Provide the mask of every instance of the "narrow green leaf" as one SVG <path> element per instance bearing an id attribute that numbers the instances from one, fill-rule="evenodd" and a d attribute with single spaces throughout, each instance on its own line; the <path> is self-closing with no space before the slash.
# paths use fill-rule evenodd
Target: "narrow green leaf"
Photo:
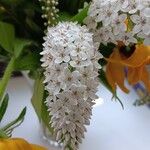
<path id="1" fill-rule="evenodd" d="M 4 98 L 0 107 L 0 122 L 1 122 L 3 118 L 7 108 L 8 104 L 9 97 L 7 93 L 6 96 Z"/>
<path id="2" fill-rule="evenodd" d="M 13 25 L 7 23 L 1 22 L 0 23 L 0 44 L 3 49 L 11 53 L 13 53 L 13 45 L 15 37 L 15 33 Z"/>
<path id="3" fill-rule="evenodd" d="M 45 102 L 47 95 L 44 89 L 43 79 L 44 81 L 43 77 L 38 77 L 35 82 L 33 96 L 31 100 L 32 104 L 37 115 L 39 119 L 39 121 L 42 121 L 44 123 L 51 133 L 53 132 L 53 128 L 52 130 L 50 123 L 51 118 L 49 114 L 48 109 L 45 103 Z"/>
<path id="4" fill-rule="evenodd" d="M 25 47 L 31 45 L 32 42 L 28 40 L 22 39 L 17 39 L 19 38 L 15 39 L 14 46 L 14 54 L 16 58 L 19 57 L 19 56 L 24 48 Z"/>
<path id="5" fill-rule="evenodd" d="M 49 130 L 50 133 L 53 133 L 53 128 L 52 128 L 50 123 L 51 119 L 51 117 L 49 113 L 48 108 L 46 105 L 45 101 L 48 95 L 45 91 L 42 103 L 41 114 L 42 121 L 43 121 L 46 126 Z"/>
<path id="6" fill-rule="evenodd" d="M 12 132 L 14 128 L 18 127 L 23 121 L 26 113 L 26 106 L 21 112 L 17 118 L 9 123 L 0 130 L 2 130 L 7 132 L 11 131 Z"/>
<path id="7" fill-rule="evenodd" d="M 0 102 L 2 100 L 4 93 L 6 89 L 7 85 L 12 73 L 14 70 L 15 59 L 16 58 L 12 57 L 6 69 L 2 78 L 0 82 Z"/>
<path id="8" fill-rule="evenodd" d="M 10 138 L 9 137 L 4 131 L 0 129 L 0 140 L 2 137 L 2 139 L 6 138 Z"/>
<path id="9" fill-rule="evenodd" d="M 84 10 L 82 10 L 76 15 L 70 20 L 73 21 L 73 22 L 76 21 L 79 23 L 83 23 L 83 20 L 86 18 L 88 11 L 90 5 L 89 5 L 84 8 L 82 9 Z"/>
<path id="10" fill-rule="evenodd" d="M 42 78 L 40 77 L 38 77 L 35 82 L 34 86 L 34 90 L 33 95 L 31 101 L 35 111 L 40 121 L 41 117 L 41 110 L 44 93 L 43 76 Z"/>

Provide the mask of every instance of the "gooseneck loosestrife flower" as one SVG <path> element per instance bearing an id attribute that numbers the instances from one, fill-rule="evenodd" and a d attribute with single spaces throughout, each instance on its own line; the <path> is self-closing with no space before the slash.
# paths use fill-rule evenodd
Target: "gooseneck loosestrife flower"
<path id="1" fill-rule="evenodd" d="M 97 78 L 98 74 L 98 69 L 102 66 L 99 66 L 98 61 L 102 56 L 100 54 L 97 50 L 94 45 L 92 34 L 88 32 L 88 29 L 84 26 L 77 25 L 76 23 L 67 22 L 63 22 L 51 28 L 48 28 L 48 32 L 44 38 L 45 42 L 43 45 L 44 47 L 43 52 L 40 52 L 43 56 L 41 60 L 43 63 L 42 65 L 45 69 L 45 79 L 44 83 L 47 85 L 45 87 L 49 94 L 46 100 L 46 103 L 48 107 L 49 114 L 51 117 L 51 124 L 54 129 L 55 134 L 58 141 L 63 142 L 65 150 L 67 150 L 69 145 L 70 149 L 76 150 L 78 149 L 79 143 L 81 143 L 84 136 L 84 132 L 86 131 L 85 125 L 89 125 L 92 112 L 92 106 L 94 105 L 94 101 L 97 97 L 96 95 L 98 84 Z"/>
<path id="2" fill-rule="evenodd" d="M 123 41 L 126 46 L 130 44 L 134 44 L 138 43 L 139 37 L 141 40 L 139 41 L 143 40 L 145 45 L 150 45 L 150 1 L 148 0 L 93 0 L 91 5 L 89 9 L 88 16 L 85 20 L 85 22 L 89 28 L 95 32 L 95 41 L 97 41 L 106 44 L 110 42 L 117 44 L 118 41 Z"/>

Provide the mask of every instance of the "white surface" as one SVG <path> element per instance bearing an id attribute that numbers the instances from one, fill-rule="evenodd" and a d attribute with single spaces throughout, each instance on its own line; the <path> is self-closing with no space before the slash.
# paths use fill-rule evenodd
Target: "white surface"
<path id="1" fill-rule="evenodd" d="M 104 87 L 100 87 L 98 95 L 104 99 L 104 105 L 97 105 L 93 110 L 93 116 L 91 121 L 91 125 L 87 128 L 88 131 L 84 140 L 80 147 L 80 150 L 150 150 L 150 109 L 145 106 L 139 107 L 135 107 L 132 105 L 134 101 L 137 97 L 134 91 L 127 95 L 126 95 L 119 91 L 119 96 L 124 104 L 126 110 L 122 110 L 122 109 L 119 103 L 113 102 L 111 100 L 111 95 Z M 25 120 L 21 126 L 16 129 L 13 135 L 15 137 L 22 137 L 33 143 L 39 144 L 43 145 L 48 146 L 41 138 L 40 130 L 38 120 L 32 107 L 30 102 L 31 94 L 32 94 L 26 79 L 22 78 L 11 79 L 8 89 L 8 92 L 10 95 L 9 110 L 8 108 L 7 114 L 5 118 L 4 123 L 16 117 L 18 112 L 20 112 L 23 107 L 26 106 L 28 107 L 27 114 Z M 53 149 L 49 147 L 50 150 Z"/>

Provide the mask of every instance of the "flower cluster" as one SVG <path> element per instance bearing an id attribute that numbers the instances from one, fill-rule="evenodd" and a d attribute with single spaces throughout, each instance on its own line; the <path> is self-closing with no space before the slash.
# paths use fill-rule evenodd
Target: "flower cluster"
<path id="1" fill-rule="evenodd" d="M 63 22 L 54 27 L 48 29 L 46 37 L 44 38 L 45 42 L 43 45 L 45 49 L 41 53 L 43 56 L 41 60 L 43 62 L 42 65 L 45 69 L 45 79 L 44 83 L 47 85 L 45 87 L 49 94 L 46 100 L 46 103 L 48 107 L 51 118 L 51 123 L 56 135 L 56 139 L 64 144 L 66 150 L 68 145 L 74 150 L 78 149 L 78 145 L 82 142 L 82 139 L 86 130 L 85 125 L 89 125 L 89 120 L 91 116 L 92 111 L 92 107 L 96 98 L 97 98 L 96 94 L 98 85 L 97 79 L 99 66 L 98 61 L 101 57 L 100 53 L 98 52 L 93 43 L 93 39 L 92 35 L 85 26 L 81 27 L 75 23 Z"/>
<path id="2" fill-rule="evenodd" d="M 148 0 L 94 0 L 91 4 L 89 9 L 88 16 L 85 21 L 88 27 L 94 31 L 95 35 L 95 41 L 102 43 L 106 44 L 104 43 L 112 42 L 116 44 L 117 41 L 123 41 L 126 46 L 127 46 L 132 43 L 136 44 L 137 43 L 139 39 L 143 41 L 145 45 L 150 45 L 150 1 Z"/>
<path id="3" fill-rule="evenodd" d="M 56 25 L 58 16 L 58 14 L 57 14 L 59 10 L 55 7 L 58 5 L 58 0 L 38 0 L 42 3 L 42 7 L 43 13 L 42 18 L 45 18 L 47 21 L 43 24 L 46 26 L 52 26 Z"/>

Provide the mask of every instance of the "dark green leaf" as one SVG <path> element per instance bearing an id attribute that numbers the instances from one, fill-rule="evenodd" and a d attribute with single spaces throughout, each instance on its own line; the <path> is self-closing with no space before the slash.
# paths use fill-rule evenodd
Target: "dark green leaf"
<path id="1" fill-rule="evenodd" d="M 0 122 L 1 122 L 3 118 L 7 108 L 8 104 L 9 97 L 7 93 L 6 96 L 4 98 L 0 107 Z"/>
<path id="2" fill-rule="evenodd" d="M 14 51 L 13 46 L 13 45 L 15 37 L 15 34 L 14 27 L 10 24 L 2 22 L 0 22 L 0 44 L 3 49 L 11 53 L 13 53 L 13 49 Z"/>
<path id="3" fill-rule="evenodd" d="M 73 16 L 66 12 L 61 12 L 60 11 L 58 20 L 61 21 L 66 21 L 71 20 L 72 17 Z"/>
<path id="4" fill-rule="evenodd" d="M 83 8 L 83 10 L 82 10 L 76 15 L 70 20 L 72 21 L 77 21 L 79 23 L 83 23 L 83 21 L 86 17 L 88 12 L 89 6 L 90 5 L 86 6 L 87 7 Z"/>
<path id="5" fill-rule="evenodd" d="M 40 61 L 40 56 L 36 53 L 33 52 L 33 53 L 26 54 L 25 56 L 22 56 L 17 59 L 15 66 L 15 70 L 19 71 L 22 70 L 20 71 L 25 70 L 34 70 L 38 68 L 39 66 L 39 62 L 40 64 L 39 59 Z"/>
<path id="6" fill-rule="evenodd" d="M 24 48 L 27 46 L 31 45 L 32 41 L 27 40 L 23 39 L 17 39 L 19 38 L 15 39 L 14 48 L 14 54 L 16 58 L 19 57 L 19 56 Z"/>
<path id="7" fill-rule="evenodd" d="M 107 45 L 101 44 L 99 49 L 101 53 L 104 57 L 109 57 L 113 51 L 113 50 L 115 47 L 116 46 L 112 43 L 108 43 Z"/>

